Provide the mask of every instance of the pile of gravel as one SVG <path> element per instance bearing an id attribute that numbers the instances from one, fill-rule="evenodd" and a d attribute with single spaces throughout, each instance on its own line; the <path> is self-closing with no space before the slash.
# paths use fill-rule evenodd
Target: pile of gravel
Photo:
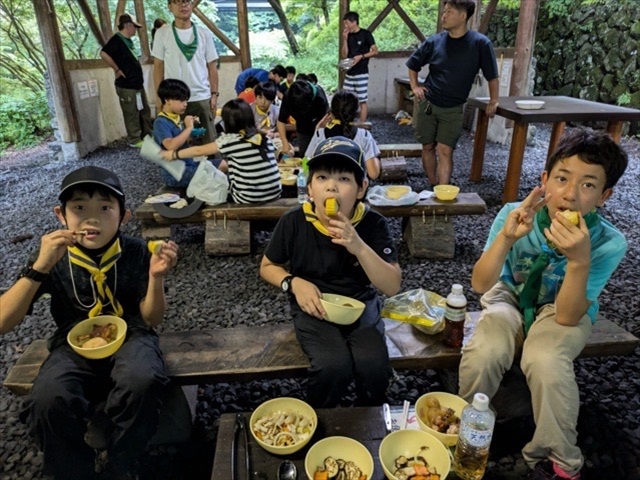
<path id="1" fill-rule="evenodd" d="M 267 230 L 254 233 L 252 255 L 236 257 L 208 257 L 203 250 L 204 226 L 183 224 L 174 230 L 174 238 L 180 246 L 180 263 L 167 280 L 169 307 L 166 320 L 159 330 L 213 329 L 290 322 L 287 298 L 258 277 L 259 260 L 271 233 Z M 74 168 L 93 164 L 118 172 L 127 194 L 127 204 L 132 210 L 161 183 L 158 171 L 122 142 L 97 151 L 77 162 L 49 163 L 42 153 L 10 167 L 0 162 L 2 231 L 0 275 L 0 288 L 4 291 L 11 285 L 29 253 L 38 247 L 40 235 L 59 226 L 52 212 L 62 177 Z M 637 349 L 632 356 L 577 361 L 575 367 L 582 397 L 578 440 L 586 458 L 587 478 L 640 478 L 640 353 Z M 400 220 L 391 220 L 398 244 L 403 275 L 403 290 L 423 287 L 445 296 L 454 282 L 464 284 L 470 309 L 479 310 L 478 296 L 469 289 L 471 269 L 481 252 L 490 224 L 500 208 L 509 146 L 487 144 L 482 183 L 474 184 L 468 180 L 473 143 L 471 134 L 465 132 L 455 153 L 454 181 L 464 191 L 477 191 L 489 207 L 486 215 L 457 217 L 455 258 L 451 260 L 412 259 L 401 237 Z M 165 446 L 153 449 L 140 465 L 141 477 L 157 479 L 209 479 L 215 442 L 216 422 L 222 413 L 250 410 L 270 397 L 289 395 L 304 398 L 305 379 L 280 380 L 200 385 L 194 439 L 187 445 Z M 601 212 L 628 236 L 629 252 L 601 295 L 601 310 L 606 317 L 640 337 L 640 230 L 637 224 L 640 212 L 637 196 L 640 177 L 640 141 L 626 138 L 621 142 L 630 154 L 630 167 Z M 0 388 L 0 477 L 10 479 L 43 479 L 38 469 L 43 457 L 17 418 L 23 400 Z M 531 418 L 513 420 L 497 427 L 487 478 L 524 478 L 526 467 L 519 450 L 533 432 Z M 0 340 L 0 379 L 4 377 L 32 340 L 49 336 L 55 328 L 48 312 L 48 300 L 37 303 L 33 314 Z M 414 401 L 423 393 L 444 388 L 436 371 L 400 371 L 390 390 L 391 402 Z M 538 183 L 547 152 L 549 129 L 540 127 L 532 144 L 527 146 L 519 195 L 522 199 Z M 391 116 L 373 116 L 374 134 L 379 143 L 413 143 L 410 127 L 397 126 Z M 408 159 L 409 184 L 418 192 L 427 186 L 419 159 Z M 134 219 L 124 227 L 125 234 L 140 235 L 140 223 Z M 345 407 L 353 404 L 353 392 L 342 400 Z M 34 236 L 19 242 L 18 236 Z"/>

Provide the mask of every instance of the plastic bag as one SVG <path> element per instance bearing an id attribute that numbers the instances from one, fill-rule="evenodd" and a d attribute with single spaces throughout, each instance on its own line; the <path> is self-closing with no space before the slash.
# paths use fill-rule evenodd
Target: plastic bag
<path id="1" fill-rule="evenodd" d="M 438 333 L 444 329 L 444 314 L 446 303 L 446 299 L 433 292 L 422 289 L 414 289 L 399 294 L 387 299 L 385 302 L 381 313 L 382 317 L 411 324 L 421 331 L 428 334 L 434 334 Z"/>
<path id="2" fill-rule="evenodd" d="M 386 189 L 393 186 L 385 186 L 377 185 L 370 188 L 366 196 L 367 202 L 375 206 L 398 206 L 413 205 L 419 201 L 419 194 L 409 189 L 407 193 L 396 199 L 389 198 L 386 193 Z"/>
<path id="3" fill-rule="evenodd" d="M 178 181 L 182 178 L 186 167 L 185 162 L 181 160 L 168 161 L 163 159 L 160 153 L 162 151 L 161 147 L 157 145 L 151 136 L 147 135 L 144 139 L 141 148 L 140 153 L 142 157 L 163 168 L 166 170 Z"/>
<path id="4" fill-rule="evenodd" d="M 187 191 L 187 196 L 196 198 L 210 205 L 214 205 L 226 202 L 229 188 L 229 183 L 226 175 L 215 167 L 211 162 L 204 160 L 199 162 L 198 168 L 188 186 Z"/>

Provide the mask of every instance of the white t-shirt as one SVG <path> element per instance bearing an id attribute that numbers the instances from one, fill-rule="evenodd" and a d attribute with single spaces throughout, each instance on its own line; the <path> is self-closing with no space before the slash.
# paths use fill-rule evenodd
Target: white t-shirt
<path id="1" fill-rule="evenodd" d="M 218 54 L 213 41 L 213 34 L 205 28 L 196 26 L 198 41 L 196 52 L 189 62 L 179 48 L 174 37 L 172 25 L 167 24 L 156 31 L 153 47 L 152 56 L 164 62 L 164 79 L 172 78 L 181 80 L 187 84 L 191 92 L 190 101 L 196 101 L 207 100 L 211 98 L 211 91 L 209 79 L 208 64 L 218 59 Z M 189 44 L 194 41 L 193 28 L 184 29 L 175 29 L 182 43 Z"/>
<path id="2" fill-rule="evenodd" d="M 353 141 L 359 145 L 363 152 L 365 161 L 375 157 L 378 157 L 381 153 L 375 140 L 368 130 L 357 128 L 357 132 L 353 140 Z M 319 143 L 323 141 L 327 138 L 325 134 L 325 128 L 320 128 L 314 133 L 310 143 L 305 153 L 305 157 L 312 158 Z"/>

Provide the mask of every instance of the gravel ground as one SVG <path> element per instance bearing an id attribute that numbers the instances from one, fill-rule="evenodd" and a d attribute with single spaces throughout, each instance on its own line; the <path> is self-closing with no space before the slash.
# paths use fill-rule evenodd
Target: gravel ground
<path id="1" fill-rule="evenodd" d="M 259 279 L 257 273 L 260 257 L 269 238 L 269 231 L 254 232 L 254 254 L 239 257 L 211 258 L 203 251 L 204 229 L 202 225 L 183 225 L 174 230 L 174 238 L 180 245 L 180 263 L 167 281 L 169 307 L 162 331 L 208 328 L 228 328 L 241 324 L 255 326 L 289 321 L 286 297 Z M 62 177 L 75 167 L 93 164 L 117 171 L 125 187 L 128 208 L 134 209 L 161 181 L 158 172 L 123 143 L 115 143 L 76 162 L 48 163 L 46 149 L 34 149 L 29 156 L 0 158 L 1 238 L 0 289 L 10 287 L 28 253 L 37 248 L 40 235 L 58 226 L 52 211 Z M 640 348 L 631 356 L 578 361 L 575 366 L 582 396 L 578 440 L 587 460 L 585 478 L 620 479 L 640 478 Z M 422 260 L 411 258 L 400 236 L 400 220 L 393 219 L 403 270 L 403 290 L 421 287 L 446 295 L 452 283 L 464 284 L 471 309 L 479 309 L 478 296 L 468 289 L 471 270 L 482 249 L 490 225 L 499 208 L 509 147 L 487 144 L 483 180 L 477 185 L 468 181 L 473 137 L 465 131 L 456 152 L 453 181 L 465 191 L 477 191 L 488 204 L 487 215 L 456 217 L 456 247 L 454 260 Z M 218 419 L 222 413 L 250 410 L 266 399 L 284 394 L 304 398 L 304 378 L 275 381 L 200 385 L 195 430 L 191 443 L 154 448 L 140 463 L 140 478 L 161 479 L 209 479 Z M 640 337 L 639 265 L 640 251 L 640 205 L 636 202 L 640 177 L 640 141 L 626 138 L 621 143 L 631 155 L 630 167 L 602 211 L 628 236 L 629 252 L 601 296 L 601 310 L 608 318 Z M 23 400 L 0 388 L 0 479 L 43 479 L 38 469 L 42 456 L 17 419 Z M 525 478 L 526 468 L 519 450 L 531 434 L 532 420 L 526 417 L 502 424 L 496 430 L 487 478 Z M 34 314 L 0 340 L 0 375 L 2 379 L 32 340 L 49 336 L 54 330 L 46 299 L 35 305 Z M 436 371 L 401 371 L 390 390 L 392 403 L 401 404 L 404 399 L 415 401 L 422 393 L 443 388 Z M 519 198 L 523 198 L 537 184 L 546 153 L 550 130 L 542 126 L 526 152 Z M 373 116 L 374 134 L 379 143 L 413 143 L 410 127 L 397 126 L 391 116 Z M 409 184 L 418 192 L 427 185 L 418 159 L 409 159 Z M 140 223 L 134 219 L 123 228 L 126 234 L 140 235 Z M 352 394 L 342 399 L 345 406 L 353 405 Z"/>

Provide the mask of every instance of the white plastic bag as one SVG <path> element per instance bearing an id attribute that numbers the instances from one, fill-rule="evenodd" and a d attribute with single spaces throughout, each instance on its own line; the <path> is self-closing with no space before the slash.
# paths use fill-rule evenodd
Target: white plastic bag
<path id="1" fill-rule="evenodd" d="M 198 168 L 188 186 L 187 191 L 187 196 L 196 198 L 210 205 L 214 205 L 226 202 L 229 188 L 229 183 L 226 175 L 215 167 L 211 162 L 204 160 L 199 162 Z"/>
<path id="2" fill-rule="evenodd" d="M 141 148 L 140 153 L 142 157 L 163 168 L 167 171 L 179 182 L 184 173 L 186 166 L 185 162 L 181 160 L 166 161 L 160 154 L 162 150 L 160 146 L 157 145 L 151 136 L 147 135 L 144 139 Z"/>
<path id="3" fill-rule="evenodd" d="M 413 205 L 419 201 L 419 194 L 410 190 L 404 195 L 397 199 L 391 199 L 385 193 L 387 186 L 376 185 L 376 186 L 370 188 L 366 196 L 367 202 L 375 206 L 400 206 Z"/>

